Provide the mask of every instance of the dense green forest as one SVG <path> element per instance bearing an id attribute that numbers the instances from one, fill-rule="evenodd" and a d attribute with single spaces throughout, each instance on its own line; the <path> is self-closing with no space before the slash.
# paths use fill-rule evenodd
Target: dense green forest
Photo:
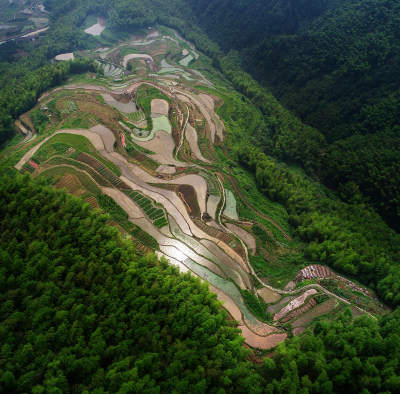
<path id="1" fill-rule="evenodd" d="M 257 149 L 248 147 L 239 149 L 237 153 L 239 161 L 242 165 L 252 170 L 255 175 L 258 186 L 270 199 L 282 203 L 286 207 L 290 215 L 289 222 L 297 231 L 299 235 L 308 245 L 304 252 L 306 256 L 314 261 L 319 261 L 329 265 L 335 269 L 355 277 L 377 289 L 380 296 L 386 302 L 393 305 L 400 305 L 400 290 L 398 286 L 400 282 L 399 270 L 400 250 L 400 238 L 398 234 L 388 228 L 373 210 L 369 210 L 360 203 L 347 204 L 333 198 L 315 182 L 299 174 L 295 174 L 261 152 Z"/>
<path id="2" fill-rule="evenodd" d="M 230 392 L 273 393 L 300 392 L 307 393 L 352 392 L 394 392 L 400 389 L 400 368 L 397 361 L 400 355 L 398 311 L 379 320 L 368 317 L 357 318 L 352 325 L 350 312 L 332 323 L 318 323 L 313 334 L 308 333 L 299 338 L 293 338 L 278 346 L 273 359 L 267 358 L 258 368 L 243 359 L 249 352 L 243 347 L 237 329 L 228 324 L 225 312 L 204 284 L 188 274 L 182 275 L 164 260 L 158 261 L 154 254 L 138 258 L 132 245 L 121 237 L 117 230 L 105 225 L 107 218 L 92 212 L 81 200 L 51 188 L 42 181 L 19 175 L 0 178 L 0 253 L 2 264 L 0 268 L 0 392 L 82 392 L 86 390 L 100 392 Z"/>
<path id="3" fill-rule="evenodd" d="M 245 350 L 235 328 L 228 324 L 225 311 L 203 283 L 188 274 L 182 275 L 164 260 L 158 261 L 155 255 L 138 258 L 130 242 L 122 239 L 117 230 L 105 225 L 107 218 L 91 211 L 89 205 L 76 198 L 33 180 L 29 176 L 1 177 L 0 186 L 0 261 L 0 339 L 1 345 L 0 368 L 0 392 L 59 392 L 92 390 L 134 392 L 208 391 L 212 388 L 236 389 L 244 393 L 247 386 L 258 385 L 259 378 L 252 372 L 251 364 L 244 362 Z"/>
<path id="4" fill-rule="evenodd" d="M 400 212 L 398 197 L 398 183 L 392 180 L 400 178 L 400 156 L 398 147 L 387 134 L 398 134 L 400 74 L 399 63 L 400 34 L 397 27 L 400 22 L 400 4 L 394 0 L 307 1 L 293 2 L 272 0 L 247 3 L 239 0 L 230 2 L 209 0 L 188 1 L 195 11 L 197 21 L 205 30 L 225 51 L 236 50 L 240 52 L 234 59 L 266 86 L 270 87 L 277 98 L 303 121 L 318 130 L 330 145 L 328 151 L 323 143 L 312 163 L 315 171 L 323 182 L 338 192 L 347 202 L 357 198 L 373 206 L 394 229 L 399 230 Z M 294 156 L 284 158 L 304 164 L 305 159 Z M 349 172 L 355 161 L 363 162 Z M 343 148 L 348 152 L 339 160 Z M 385 142 L 379 144 L 373 144 L 374 140 Z M 369 151 L 365 154 L 366 145 Z"/>

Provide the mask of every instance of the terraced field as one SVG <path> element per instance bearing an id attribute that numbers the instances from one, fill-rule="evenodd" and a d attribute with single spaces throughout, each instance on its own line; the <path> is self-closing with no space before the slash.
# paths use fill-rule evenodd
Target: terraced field
<path id="1" fill-rule="evenodd" d="M 155 251 L 185 272 L 189 271 L 208 282 L 231 316 L 237 321 L 247 344 L 255 348 L 269 349 L 284 341 L 290 331 L 297 335 L 321 316 L 339 311 L 351 303 L 355 293 L 352 282 L 342 279 L 322 265 L 296 266 L 293 258 L 299 245 L 286 230 L 288 226 L 276 213 L 255 207 L 263 206 L 251 195 L 251 182 L 248 190 L 242 190 L 230 165 L 230 158 L 220 156 L 228 135 L 223 121 L 217 113 L 218 90 L 208 93 L 212 83 L 206 80 L 200 72 L 191 68 L 200 58 L 183 51 L 183 41 L 178 36 L 170 37 L 152 33 L 145 40 L 126 42 L 97 55 L 106 75 L 90 83 L 78 83 L 55 89 L 42 96 L 34 110 L 41 110 L 49 120 L 41 137 L 21 144 L 15 169 L 45 177 L 57 188 L 64 188 L 69 192 L 83 198 L 91 207 L 109 215 L 108 223 L 118 228 L 143 253 Z M 136 49 L 152 70 L 154 77 L 142 78 L 140 74 L 122 75 L 122 68 L 109 62 L 122 60 L 125 67 L 130 59 L 134 59 Z M 357 309 L 361 314 L 376 307 L 373 295 L 366 292 L 365 297 L 369 304 Z M 23 115 L 24 124 L 29 124 L 30 112 Z M 135 111 L 129 113 L 122 111 L 130 105 Z M 131 53 L 121 58 L 125 46 Z M 113 83 L 114 77 L 122 77 L 120 84 Z M 83 126 L 74 128 L 68 126 L 75 123 Z M 179 79 L 170 78 L 172 74 Z"/>

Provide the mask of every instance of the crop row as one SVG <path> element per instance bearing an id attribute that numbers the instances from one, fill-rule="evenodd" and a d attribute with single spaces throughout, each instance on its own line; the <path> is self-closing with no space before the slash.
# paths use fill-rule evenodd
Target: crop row
<path id="1" fill-rule="evenodd" d="M 215 196 L 219 196 L 220 194 L 217 184 L 211 176 L 205 172 L 201 171 L 201 173 L 199 173 L 205 180 L 207 184 L 208 190 L 210 194 L 211 195 Z"/>
<path id="2" fill-rule="evenodd" d="M 136 191 L 128 192 L 128 196 L 135 201 L 157 228 L 165 227 L 168 223 L 163 209 L 155 207 L 151 199 Z"/>
<path id="3" fill-rule="evenodd" d="M 120 189 L 129 190 L 129 187 L 116 176 L 115 174 L 96 159 L 89 155 L 85 153 L 81 153 L 76 159 L 81 162 L 86 164 L 95 170 L 105 179 L 113 186 Z"/>
<path id="4" fill-rule="evenodd" d="M 92 179 L 87 175 L 83 172 L 71 166 L 61 165 L 63 166 L 51 167 L 41 172 L 40 175 L 49 178 L 57 177 L 61 177 L 67 174 L 71 174 L 76 176 L 79 180 L 83 187 L 91 193 L 96 194 L 102 193 L 100 189 Z"/>
<path id="5" fill-rule="evenodd" d="M 87 172 L 100 186 L 109 187 L 111 186 L 110 182 L 109 182 L 102 176 L 91 167 L 85 164 L 78 161 L 60 156 L 53 156 L 48 162 L 48 164 L 55 165 L 70 165 L 75 167 L 80 170 Z"/>

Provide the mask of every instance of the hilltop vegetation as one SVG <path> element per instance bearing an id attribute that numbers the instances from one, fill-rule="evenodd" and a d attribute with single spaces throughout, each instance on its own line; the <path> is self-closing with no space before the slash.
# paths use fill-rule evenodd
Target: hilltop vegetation
<path id="1" fill-rule="evenodd" d="M 240 1 L 226 2 L 210 0 L 192 2 L 188 0 L 195 11 L 197 21 L 225 51 L 238 50 L 240 55 L 234 59 L 266 86 L 270 87 L 277 98 L 303 121 L 317 130 L 320 135 L 315 141 L 325 139 L 330 145 L 326 151 L 325 144 L 320 144 L 318 154 L 314 155 L 312 165 L 316 173 L 321 173 L 321 180 L 335 190 L 346 201 L 358 200 L 371 205 L 394 229 L 399 230 L 399 194 L 398 183 L 391 180 L 400 178 L 400 158 L 398 148 L 391 135 L 397 134 L 400 80 L 399 57 L 400 37 L 396 27 L 400 22 L 400 6 L 396 0 L 307 1 L 301 2 L 271 1 L 257 1 L 247 4 Z M 284 158 L 301 163 L 308 161 L 295 153 Z M 383 146 L 381 141 L 386 141 L 387 145 Z M 346 153 L 340 158 L 344 148 Z"/>

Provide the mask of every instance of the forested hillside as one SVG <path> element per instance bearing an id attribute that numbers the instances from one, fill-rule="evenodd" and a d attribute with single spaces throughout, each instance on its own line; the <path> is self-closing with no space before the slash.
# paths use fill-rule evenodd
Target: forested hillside
<path id="1" fill-rule="evenodd" d="M 227 53 L 230 49 L 239 50 L 240 56 L 236 58 L 252 75 L 272 90 L 279 100 L 309 125 L 317 129 L 331 145 L 327 151 L 322 144 L 320 152 L 325 157 L 321 162 L 318 156 L 313 164 L 317 172 L 321 169 L 322 180 L 348 201 L 357 198 L 372 205 L 394 228 L 399 229 L 399 185 L 391 180 L 400 178 L 400 161 L 399 152 L 390 135 L 398 134 L 395 127 L 399 122 L 399 56 L 400 38 L 397 26 L 400 22 L 400 4 L 394 0 L 305 1 L 301 2 L 271 1 L 256 1 L 248 4 L 241 1 L 225 2 L 205 0 L 198 2 L 189 2 L 196 12 L 198 22 Z M 385 141 L 386 147 L 371 142 L 375 139 Z M 346 154 L 338 160 L 343 146 Z M 368 155 L 364 153 L 368 145 Z M 296 156 L 290 159 L 299 161 Z M 354 167 L 354 161 L 360 163 Z"/>
<path id="2" fill-rule="evenodd" d="M 400 355 L 398 313 L 377 320 L 367 317 L 360 318 L 352 325 L 350 314 L 343 315 L 337 322 L 318 324 L 313 334 L 309 333 L 300 338 L 294 338 L 279 346 L 273 359 L 267 358 L 258 368 L 243 360 L 247 353 L 236 331 L 226 320 L 226 314 L 204 284 L 189 275 L 182 276 L 165 261 L 158 261 L 155 256 L 138 257 L 129 242 L 122 239 L 116 230 L 105 225 L 106 218 L 90 211 L 89 205 L 28 177 L 0 178 L 0 255 L 2 263 L 0 270 L 0 337 L 2 346 L 0 353 L 0 392 L 81 392 L 85 390 L 116 392 L 215 392 L 224 388 L 227 392 L 278 393 L 286 392 L 323 393 L 346 391 L 354 394 L 365 388 L 372 393 L 384 390 L 394 392 L 400 389 L 399 367 L 395 361 Z"/>
<path id="3" fill-rule="evenodd" d="M 0 392 L 80 392 L 87 390 L 134 392 L 208 391 L 215 388 L 235 389 L 242 392 L 259 381 L 249 363 L 244 362 L 245 350 L 235 328 L 229 326 L 225 312 L 204 284 L 189 274 L 184 276 L 164 260 L 158 261 L 155 255 L 139 258 L 130 242 L 123 240 L 117 230 L 105 225 L 107 218 L 96 214 L 82 200 L 53 189 L 26 176 L 0 178 L 0 339 L 1 345 L 0 368 Z"/>

